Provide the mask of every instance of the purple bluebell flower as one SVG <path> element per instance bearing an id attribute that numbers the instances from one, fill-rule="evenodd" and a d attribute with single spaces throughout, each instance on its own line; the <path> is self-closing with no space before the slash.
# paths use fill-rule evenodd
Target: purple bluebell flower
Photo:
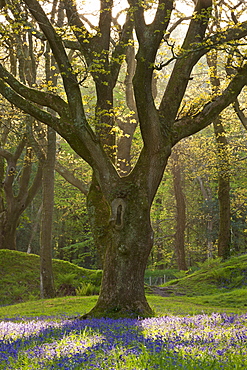
<path id="1" fill-rule="evenodd" d="M 238 369 L 247 368 L 246 352 L 247 334 L 246 315 L 229 315 L 216 313 L 211 315 L 203 315 L 181 317 L 177 316 L 168 316 L 152 318 L 142 320 L 128 319 L 111 320 L 113 319 L 71 320 L 64 318 L 48 318 L 6 320 L 0 322 L 0 369 L 18 369 L 23 361 L 30 364 L 30 368 L 49 369 L 133 369 L 201 369 L 213 368 L 218 369 L 230 369 L 234 361 L 238 361 Z"/>

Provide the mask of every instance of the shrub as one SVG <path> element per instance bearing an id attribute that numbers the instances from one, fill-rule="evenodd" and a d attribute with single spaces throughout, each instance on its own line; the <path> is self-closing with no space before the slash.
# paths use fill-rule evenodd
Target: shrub
<path id="1" fill-rule="evenodd" d="M 76 274 L 74 273 L 68 273 L 66 274 L 59 274 L 57 278 L 57 293 L 59 296 L 76 295 L 76 288 L 79 284 L 76 278 Z"/>
<path id="2" fill-rule="evenodd" d="M 96 286 L 90 282 L 86 283 L 86 282 L 82 283 L 81 283 L 79 287 L 76 290 L 76 295 L 79 296 L 86 296 L 95 295 L 99 294 L 100 287 L 98 286 Z"/>

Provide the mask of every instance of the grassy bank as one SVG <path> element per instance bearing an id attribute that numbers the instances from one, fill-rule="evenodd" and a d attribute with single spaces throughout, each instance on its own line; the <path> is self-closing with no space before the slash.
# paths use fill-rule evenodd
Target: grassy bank
<path id="1" fill-rule="evenodd" d="M 233 257 L 221 263 L 220 259 L 210 259 L 199 266 L 201 268 L 193 273 L 187 272 L 183 272 L 184 276 L 174 280 L 172 280 L 162 286 L 167 287 L 173 287 L 174 293 L 189 296 L 199 296 L 212 294 L 227 293 L 236 289 L 247 289 L 247 254 L 237 257 Z"/>
<path id="2" fill-rule="evenodd" d="M 208 261 L 201 266 L 200 270 L 190 274 L 186 273 L 181 277 L 163 285 L 164 289 L 170 289 L 170 297 L 164 297 L 148 294 L 148 300 L 157 315 L 175 314 L 180 315 L 219 312 L 228 312 L 243 313 L 247 311 L 247 255 L 233 258 L 221 264 L 218 260 Z M 95 304 L 97 297 L 93 296 L 88 297 L 80 296 L 63 296 L 50 300 L 39 300 L 39 257 L 35 255 L 30 255 L 21 252 L 0 250 L 0 277 L 1 281 L 0 290 L 0 318 L 9 317 L 51 316 L 62 315 L 77 316 L 88 312 Z M 55 281 L 58 290 L 63 286 L 78 288 L 77 293 L 83 292 L 78 287 L 85 282 L 91 282 L 99 286 L 101 276 L 101 272 L 82 268 L 65 261 L 55 260 L 53 262 Z"/>
<path id="3" fill-rule="evenodd" d="M 0 250 L 0 305 L 12 304 L 32 300 L 38 299 L 40 295 L 40 259 L 38 255 L 15 251 L 7 250 Z M 75 294 L 76 289 L 80 290 L 81 286 L 90 283 L 98 287 L 100 284 L 102 273 L 100 270 L 92 270 L 83 268 L 66 261 L 54 259 L 53 262 L 53 269 L 55 285 L 57 292 L 59 296 Z"/>

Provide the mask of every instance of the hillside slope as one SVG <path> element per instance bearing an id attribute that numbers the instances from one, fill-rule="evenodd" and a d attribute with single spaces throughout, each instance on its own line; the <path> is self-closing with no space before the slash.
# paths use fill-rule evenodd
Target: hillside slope
<path id="1" fill-rule="evenodd" d="M 204 263 L 202 267 L 197 271 L 182 278 L 170 281 L 163 285 L 164 292 L 166 291 L 172 293 L 172 291 L 175 295 L 200 296 L 213 294 L 226 293 L 234 289 L 242 288 L 247 289 L 247 254 L 237 257 L 233 257 L 221 263 L 217 260 L 210 260 Z"/>
<path id="2" fill-rule="evenodd" d="M 39 298 L 39 289 L 40 283 L 39 279 L 40 273 L 39 268 L 39 256 L 34 254 L 29 254 L 22 252 L 0 249 L 0 305 L 16 303 L 26 301 L 30 299 L 34 299 Z M 55 286 L 59 295 L 74 294 L 75 288 L 79 287 L 82 282 L 92 282 L 96 285 L 100 284 L 102 272 L 99 270 L 91 270 L 80 267 L 66 261 L 54 259 L 53 262 L 53 267 Z"/>
<path id="3" fill-rule="evenodd" d="M 247 305 L 247 254 L 242 256 L 232 258 L 222 263 L 217 260 L 208 261 L 197 271 L 182 278 L 170 281 L 159 288 L 159 294 L 166 296 L 181 296 L 194 297 L 205 296 L 205 304 L 209 296 L 215 296 L 215 304 L 226 299 L 229 301 L 234 300 L 237 294 L 243 306 Z M 39 256 L 22 252 L 7 250 L 0 250 L 0 306 L 3 305 L 23 302 L 39 298 Z M 55 285 L 59 296 L 67 295 L 73 295 L 76 289 L 83 283 L 91 282 L 98 287 L 101 281 L 102 271 L 86 269 L 77 266 L 69 262 L 53 259 L 53 265 Z"/>

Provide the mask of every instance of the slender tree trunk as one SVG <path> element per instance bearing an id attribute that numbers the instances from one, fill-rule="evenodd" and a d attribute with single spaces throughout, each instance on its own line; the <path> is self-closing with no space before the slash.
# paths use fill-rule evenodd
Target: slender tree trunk
<path id="1" fill-rule="evenodd" d="M 42 202 L 39 208 L 36 216 L 32 226 L 31 233 L 28 245 L 27 252 L 28 254 L 31 253 L 32 247 L 32 243 L 38 228 L 38 227 L 40 223 L 40 219 L 43 205 Z"/>
<path id="2" fill-rule="evenodd" d="M 4 160 L 1 156 L 0 159 L 0 249 L 4 248 L 4 231 L 3 233 L 4 228 L 6 213 L 4 202 L 4 191 L 3 187 L 4 177 Z"/>
<path id="3" fill-rule="evenodd" d="M 66 246 L 65 227 L 65 220 L 63 219 L 59 221 L 58 230 L 59 235 L 58 236 L 58 258 L 62 260 L 63 260 L 64 254 L 64 250 L 62 249 Z"/>
<path id="4" fill-rule="evenodd" d="M 164 269 L 164 262 L 163 249 L 164 251 L 163 238 L 159 236 L 162 235 L 161 219 L 162 209 L 163 211 L 162 199 L 158 196 L 155 200 L 155 206 L 156 212 L 155 223 L 153 223 L 153 225 L 155 232 L 155 244 L 156 248 L 155 257 L 155 267 L 160 270 Z M 154 254 L 153 252 L 152 261 L 152 266 L 154 262 L 153 260 L 154 258 Z"/>
<path id="5" fill-rule="evenodd" d="M 51 298 L 55 296 L 55 291 L 53 278 L 52 265 L 52 224 L 53 214 L 54 192 L 54 177 L 55 165 L 56 143 L 56 134 L 54 130 L 48 127 L 48 138 L 47 157 L 44 164 L 43 173 L 43 207 L 41 229 L 40 261 L 40 289 L 42 298 Z"/>
<path id="6" fill-rule="evenodd" d="M 228 147 L 228 143 L 223 125 L 219 115 L 213 122 L 214 131 L 217 144 L 217 148 L 218 172 L 219 172 L 218 179 L 218 191 L 219 213 L 219 221 L 218 244 L 218 256 L 224 259 L 228 258 L 230 255 L 230 225 L 231 221 L 230 208 L 230 169 Z M 212 89 L 215 93 L 219 93 L 220 83 L 220 79 L 217 72 L 217 66 L 218 56 L 216 51 L 207 56 L 207 62 L 210 68 L 211 73 L 210 78 Z"/>
<path id="7" fill-rule="evenodd" d="M 179 155 L 175 149 L 172 156 L 173 160 L 172 170 L 173 178 L 174 191 L 176 202 L 176 221 L 175 244 L 175 250 L 177 258 L 178 270 L 187 270 L 185 255 L 185 238 L 186 216 L 186 210 L 185 197 L 183 192 L 181 170 L 179 162 Z"/>
<path id="8" fill-rule="evenodd" d="M 29 146 L 29 143 L 26 143 L 26 139 L 24 139 L 19 142 L 14 154 L 6 150 L 2 149 L 1 153 L 5 158 L 7 162 L 6 174 L 3 183 L 3 188 L 5 195 L 5 202 L 2 201 L 1 207 L 3 207 L 0 216 L 0 240 L 1 244 L 0 247 L 6 249 L 16 249 L 16 229 L 18 225 L 20 217 L 35 196 L 41 184 L 42 172 L 40 164 L 38 166 L 36 174 L 33 179 L 32 183 L 30 185 L 30 180 L 32 168 L 32 150 Z M 14 193 L 14 183 L 16 174 L 17 162 L 21 155 L 25 146 L 26 144 L 26 150 L 24 162 L 22 169 L 18 174 L 19 178 L 18 180 L 19 186 L 18 192 Z"/>
<path id="9" fill-rule="evenodd" d="M 41 228 L 40 261 L 40 290 L 41 298 L 51 298 L 56 295 L 54 283 L 52 263 L 52 229 L 53 217 L 54 195 L 55 168 L 56 158 L 56 132 L 51 127 L 47 127 L 47 147 L 43 173 L 43 204 Z M 52 84 L 52 86 L 57 86 L 56 65 L 53 57 L 50 56 L 50 46 L 48 42 L 46 45 L 45 58 L 45 66 L 46 80 L 48 84 Z M 56 2 L 54 0 L 51 15 L 53 21 L 56 11 Z M 47 110 L 55 117 L 55 112 L 51 109 Z M 58 18 L 58 24 L 60 23 L 61 19 L 60 20 L 61 12 Z"/>
<path id="10" fill-rule="evenodd" d="M 230 255 L 230 244 L 231 240 L 230 231 L 231 223 L 230 200 L 230 183 L 229 168 L 228 147 L 228 143 L 223 126 L 219 117 L 218 119 L 214 121 L 214 127 L 215 135 L 217 143 L 218 155 L 218 165 L 219 169 L 218 182 L 218 191 L 219 213 L 219 221 L 218 244 L 218 256 L 227 259 Z"/>
<path id="11" fill-rule="evenodd" d="M 212 202 L 212 192 L 210 186 L 206 187 L 203 180 L 199 175 L 197 178 L 201 189 L 202 195 L 206 204 L 208 204 L 207 209 L 208 207 L 208 210 L 206 218 L 206 223 L 207 237 L 206 235 L 207 242 L 206 240 L 207 246 L 207 258 L 212 258 L 213 256 L 213 238 L 212 240 L 213 226 L 214 222 L 213 221 L 213 211 L 211 206 L 210 205 Z"/>

